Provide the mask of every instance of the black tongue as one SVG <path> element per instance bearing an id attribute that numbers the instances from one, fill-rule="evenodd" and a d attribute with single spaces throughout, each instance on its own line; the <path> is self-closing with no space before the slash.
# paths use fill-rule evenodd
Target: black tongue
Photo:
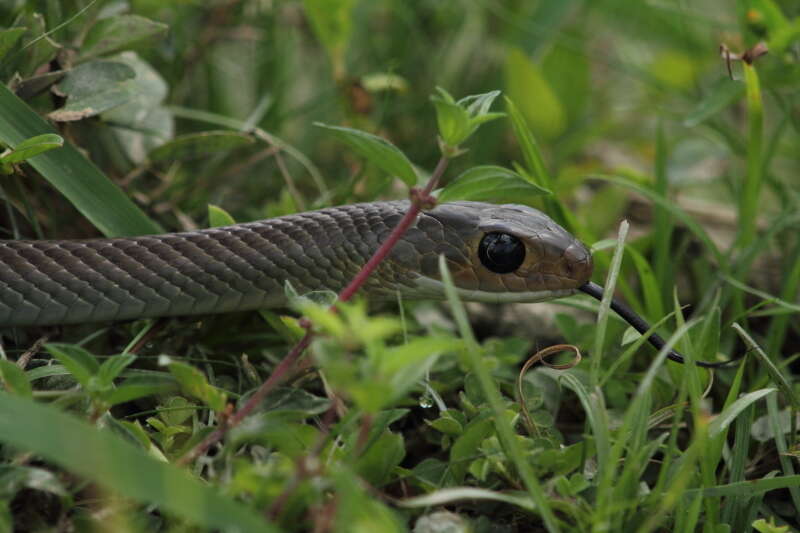
<path id="1" fill-rule="evenodd" d="M 615 312 L 643 336 L 650 328 L 649 324 L 645 321 L 630 308 L 615 298 L 612 298 L 610 306 Z M 604 292 L 603 287 L 592 282 L 588 282 L 578 289 L 598 300 L 602 300 Z M 698 366 L 706 368 L 720 368 L 729 366 L 739 358 L 737 358 L 726 362 L 712 363 L 700 361 L 695 361 Z M 654 332 L 647 338 L 651 345 L 660 350 L 664 347 L 665 343 L 664 339 Z M 685 359 L 681 354 L 674 350 L 670 350 L 666 357 L 672 360 L 681 363 L 685 363 Z"/>

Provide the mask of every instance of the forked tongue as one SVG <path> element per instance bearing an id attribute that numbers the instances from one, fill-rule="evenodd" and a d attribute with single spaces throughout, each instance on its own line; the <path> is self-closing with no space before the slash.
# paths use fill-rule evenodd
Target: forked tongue
<path id="1" fill-rule="evenodd" d="M 643 335 L 650 329 L 650 325 L 626 305 L 615 298 L 611 298 L 610 308 L 633 327 L 638 332 Z M 602 286 L 592 282 L 588 282 L 578 289 L 600 301 L 603 299 L 604 290 Z M 702 361 L 696 361 L 697 366 L 708 368 L 719 368 L 729 366 L 737 360 L 735 359 L 728 361 L 715 363 L 711 363 Z M 648 338 L 649 343 L 660 351 L 665 345 L 664 339 L 656 333 L 652 333 Z M 668 358 L 679 363 L 685 363 L 684 357 L 672 348 L 667 355 Z"/>

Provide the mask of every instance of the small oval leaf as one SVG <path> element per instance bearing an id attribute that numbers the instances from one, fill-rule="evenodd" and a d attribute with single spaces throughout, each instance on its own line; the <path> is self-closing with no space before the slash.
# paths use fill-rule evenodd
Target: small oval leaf
<path id="1" fill-rule="evenodd" d="M 62 147 L 64 142 L 61 136 L 54 134 L 43 134 L 27 139 L 16 146 L 13 151 L 0 158 L 1 162 L 5 164 L 22 162 L 36 155 L 53 149 Z"/>
<path id="2" fill-rule="evenodd" d="M 499 166 L 487 165 L 472 168 L 463 173 L 445 188 L 438 197 L 440 202 L 463 200 L 508 202 L 526 204 L 530 204 L 542 195 L 552 194 L 548 190 L 538 186 L 526 180 L 514 171 Z"/>
<path id="3" fill-rule="evenodd" d="M 209 227 L 219 227 L 228 226 L 236 224 L 235 219 L 226 211 L 223 208 L 209 203 L 208 207 Z"/>
<path id="4" fill-rule="evenodd" d="M 95 356 L 81 347 L 76 345 L 55 343 L 44 345 L 48 352 L 61 363 L 80 384 L 85 387 L 89 384 L 89 380 L 98 372 L 100 366 Z"/>
<path id="5" fill-rule="evenodd" d="M 29 398 L 32 396 L 32 387 L 24 371 L 15 364 L 8 360 L 0 359 L 0 384 L 4 384 L 6 389 L 13 394 Z"/>
<path id="6" fill-rule="evenodd" d="M 360 130 L 329 125 L 321 123 L 315 123 L 316 126 L 327 129 L 337 138 L 348 145 L 361 156 L 384 171 L 401 179 L 410 187 L 417 184 L 417 175 L 411 163 L 400 150 L 385 139 Z"/>
<path id="7" fill-rule="evenodd" d="M 121 15 L 100 20 L 90 28 L 84 40 L 81 49 L 81 59 L 105 55 L 130 48 L 142 42 L 154 39 L 167 32 L 169 26 L 137 15 Z"/>
<path id="8" fill-rule="evenodd" d="M 227 396 L 225 392 L 213 386 L 208 383 L 204 374 L 192 366 L 185 363 L 170 361 L 168 367 L 170 372 L 178 382 L 183 392 L 198 399 L 213 410 L 218 412 L 223 410 L 227 402 Z"/>

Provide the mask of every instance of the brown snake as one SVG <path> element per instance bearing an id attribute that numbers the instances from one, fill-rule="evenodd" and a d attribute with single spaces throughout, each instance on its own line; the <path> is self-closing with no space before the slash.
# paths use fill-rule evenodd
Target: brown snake
<path id="1" fill-rule="evenodd" d="M 190 232 L 123 238 L 76 240 L 0 240 L 0 327 L 54 325 L 229 312 L 286 305 L 285 288 L 287 281 L 300 293 L 324 289 L 340 291 L 379 247 L 409 207 L 405 200 L 347 205 L 248 223 Z M 580 290 L 600 300 L 603 288 L 590 281 L 593 264 L 588 248 L 539 210 L 519 205 L 496 205 L 478 202 L 451 202 L 422 213 L 362 288 L 371 299 L 391 299 L 399 293 L 405 299 L 444 299 L 444 288 L 439 276 L 438 257 L 444 255 L 461 299 L 483 302 L 535 302 L 563 297 Z M 648 330 L 648 324 L 615 299 L 610 306 L 642 334 Z M 654 333 L 647 338 L 659 350 L 665 342 Z M 672 349 L 667 356 L 681 363 L 684 358 Z M 697 362 L 702 366 L 721 366 L 717 363 Z"/>
<path id="2" fill-rule="evenodd" d="M 75 240 L 0 240 L 0 326 L 50 325 L 227 312 L 285 305 L 284 286 L 288 280 L 299 293 L 323 289 L 339 291 L 359 270 L 400 219 L 409 204 L 401 201 L 348 205 L 260 221 L 198 231 L 126 238 Z M 463 299 L 483 301 L 538 301 L 568 295 L 588 280 L 593 266 L 587 249 L 548 217 L 529 207 L 456 201 L 423 213 L 363 288 L 371 298 L 394 298 L 396 290 L 408 299 L 444 297 L 438 273 L 438 256 L 444 253 Z M 484 235 L 494 232 L 516 236 L 524 256 L 513 272 L 498 274 L 483 265 L 477 254 Z"/>

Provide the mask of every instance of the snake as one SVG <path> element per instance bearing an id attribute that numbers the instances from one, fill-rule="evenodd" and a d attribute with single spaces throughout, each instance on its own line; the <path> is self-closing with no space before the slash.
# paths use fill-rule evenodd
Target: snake
<path id="1" fill-rule="evenodd" d="M 159 235 L 73 240 L 0 240 L 0 328 L 61 325 L 209 314 L 286 307 L 291 289 L 299 295 L 321 290 L 341 291 L 382 244 L 409 208 L 409 201 L 384 201 L 346 205 L 228 226 Z M 602 299 L 602 288 L 590 281 L 593 271 L 592 253 L 583 243 L 541 211 L 524 205 L 460 201 L 441 204 L 421 213 L 365 283 L 362 289 L 370 299 L 445 299 L 445 289 L 439 267 L 439 256 L 444 257 L 460 299 L 488 303 L 539 302 L 568 296 L 580 291 Z M 650 328 L 646 322 L 635 315 L 627 320 L 642 334 Z M 634 314 L 616 299 L 611 306 L 624 318 Z M 665 341 L 653 333 L 648 340 L 659 349 Z M 684 359 L 672 349 L 667 356 L 679 362 Z"/>

